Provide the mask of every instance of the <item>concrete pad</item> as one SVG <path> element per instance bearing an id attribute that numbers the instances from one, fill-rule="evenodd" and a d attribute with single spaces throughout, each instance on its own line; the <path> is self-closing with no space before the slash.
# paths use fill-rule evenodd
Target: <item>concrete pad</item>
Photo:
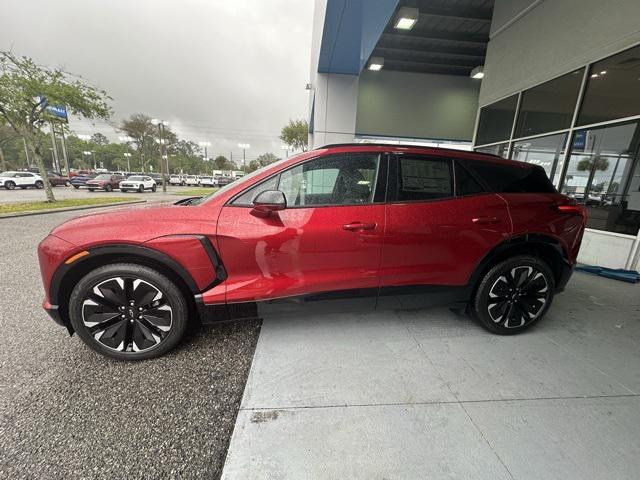
<path id="1" fill-rule="evenodd" d="M 476 335 L 434 339 L 423 336 L 418 341 L 458 400 L 465 401 L 474 400 L 540 398 L 617 395 L 633 393 L 611 377 L 555 344 L 542 334 L 543 327 L 515 336 L 499 336 L 480 332 Z"/>
<path id="2" fill-rule="evenodd" d="M 240 411 L 222 477 L 226 480 L 245 479 L 344 479 L 351 478 L 374 479 L 510 479 L 509 474 L 470 420 L 462 407 L 457 404 L 435 405 L 385 406 L 321 408 L 262 411 Z"/>
<path id="3" fill-rule="evenodd" d="M 618 480 L 639 478 L 640 466 L 640 398 L 636 397 L 621 398 L 569 399 L 538 401 L 494 402 L 465 404 L 466 409 L 516 480 L 562 479 Z"/>
<path id="4" fill-rule="evenodd" d="M 319 316 L 309 319 L 285 319 L 265 320 L 245 392 L 242 408 L 268 408 L 273 409 L 300 406 L 309 407 L 347 405 L 417 403 L 455 400 L 419 346 L 393 313 L 375 313 L 368 317 L 355 315 Z"/>

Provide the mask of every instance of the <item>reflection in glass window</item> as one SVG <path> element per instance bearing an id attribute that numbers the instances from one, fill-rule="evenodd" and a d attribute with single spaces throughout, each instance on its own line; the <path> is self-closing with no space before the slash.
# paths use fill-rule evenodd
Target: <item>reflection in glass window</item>
<path id="1" fill-rule="evenodd" d="M 603 230 L 636 235 L 640 224 L 640 177 L 638 157 L 638 150 L 640 142 L 640 130 L 638 122 L 580 131 L 575 134 L 565 177 L 561 191 L 587 206 L 589 213 L 588 227 Z"/>
<path id="2" fill-rule="evenodd" d="M 578 119 L 578 125 L 586 125 L 640 114 L 640 47 L 635 47 L 596 63 L 592 66 Z"/>
<path id="3" fill-rule="evenodd" d="M 550 136 L 531 139 L 524 141 L 514 142 L 511 157 L 512 159 L 538 165 L 543 168 L 548 177 L 552 179 L 552 183 L 557 186 L 562 170 L 567 134 L 560 134 Z"/>
<path id="4" fill-rule="evenodd" d="M 517 104 L 517 94 L 481 108 L 478 125 L 478 129 L 475 144 L 480 145 L 487 144 L 509 139 L 511 132 L 514 117 Z"/>
<path id="5" fill-rule="evenodd" d="M 379 159 L 378 155 L 370 154 L 350 155 L 330 157 L 325 157 L 309 161 L 281 173 L 278 189 L 285 194 L 288 206 L 344 205 L 351 204 L 364 204 L 372 202 Z"/>
<path id="6" fill-rule="evenodd" d="M 563 129 L 570 127 L 582 80 L 584 69 L 580 69 L 554 79 L 523 92 L 514 137 L 525 137 Z"/>
<path id="7" fill-rule="evenodd" d="M 508 151 L 508 142 L 503 143 L 485 147 L 480 147 L 475 149 L 475 151 L 481 153 L 485 153 L 497 155 L 501 157 L 506 158 Z"/>

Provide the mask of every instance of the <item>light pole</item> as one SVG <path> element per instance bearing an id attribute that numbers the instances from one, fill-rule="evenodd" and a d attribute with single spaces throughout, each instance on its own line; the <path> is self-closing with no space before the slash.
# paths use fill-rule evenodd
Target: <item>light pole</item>
<path id="1" fill-rule="evenodd" d="M 286 158 L 288 158 L 290 146 L 285 144 L 282 144 L 281 149 L 285 151 L 286 153 Z"/>
<path id="2" fill-rule="evenodd" d="M 246 143 L 239 143 L 238 146 L 240 148 L 243 150 L 243 171 L 244 169 L 246 174 L 246 149 L 250 148 L 250 144 Z"/>
<path id="3" fill-rule="evenodd" d="M 127 170 L 129 174 L 131 171 L 130 160 L 130 156 L 131 158 L 132 154 L 128 152 L 126 152 L 122 155 L 126 157 L 127 161 Z"/>
<path id="4" fill-rule="evenodd" d="M 206 163 L 207 162 L 209 161 L 207 148 L 211 146 L 211 143 L 207 141 L 202 141 L 198 143 L 200 147 L 204 149 L 204 155 L 203 159 Z M 206 171 L 206 165 L 205 167 L 205 173 Z"/>
<path id="5" fill-rule="evenodd" d="M 94 172 L 97 168 L 97 166 L 96 164 L 94 151 L 83 151 L 83 155 L 88 156 L 92 156 L 93 160 L 94 168 Z"/>
<path id="6" fill-rule="evenodd" d="M 164 137 L 165 127 L 169 126 L 169 122 L 153 118 L 152 121 L 153 124 L 158 126 L 159 136 L 159 140 L 161 156 L 160 164 L 161 168 L 161 172 L 163 180 L 162 184 L 163 188 L 163 192 L 166 192 L 167 186 L 166 172 L 168 169 L 168 156 L 166 150 L 166 143 Z"/>

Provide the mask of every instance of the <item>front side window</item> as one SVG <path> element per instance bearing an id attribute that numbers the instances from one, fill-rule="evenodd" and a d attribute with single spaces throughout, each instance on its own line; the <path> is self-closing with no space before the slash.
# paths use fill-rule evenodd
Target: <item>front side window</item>
<path id="1" fill-rule="evenodd" d="M 400 156 L 398 162 L 398 182 L 397 201 L 409 201 L 430 200 L 451 197 L 453 196 L 453 186 L 451 168 L 451 161 L 444 159 L 439 159 L 420 157 L 408 157 Z"/>

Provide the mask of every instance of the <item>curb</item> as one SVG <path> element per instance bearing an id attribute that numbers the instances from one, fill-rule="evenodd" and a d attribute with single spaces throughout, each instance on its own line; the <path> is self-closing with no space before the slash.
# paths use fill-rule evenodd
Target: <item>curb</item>
<path id="1" fill-rule="evenodd" d="M 0 214 L 0 219 L 39 215 L 51 214 L 56 213 L 81 210 L 86 210 L 98 208 L 102 208 L 126 205 L 138 204 L 143 203 L 147 203 L 147 200 L 136 200 L 132 201 L 113 203 L 101 204 L 84 206 L 70 207 L 55 209 L 49 209 L 41 211 L 29 211 L 12 213 Z"/>

